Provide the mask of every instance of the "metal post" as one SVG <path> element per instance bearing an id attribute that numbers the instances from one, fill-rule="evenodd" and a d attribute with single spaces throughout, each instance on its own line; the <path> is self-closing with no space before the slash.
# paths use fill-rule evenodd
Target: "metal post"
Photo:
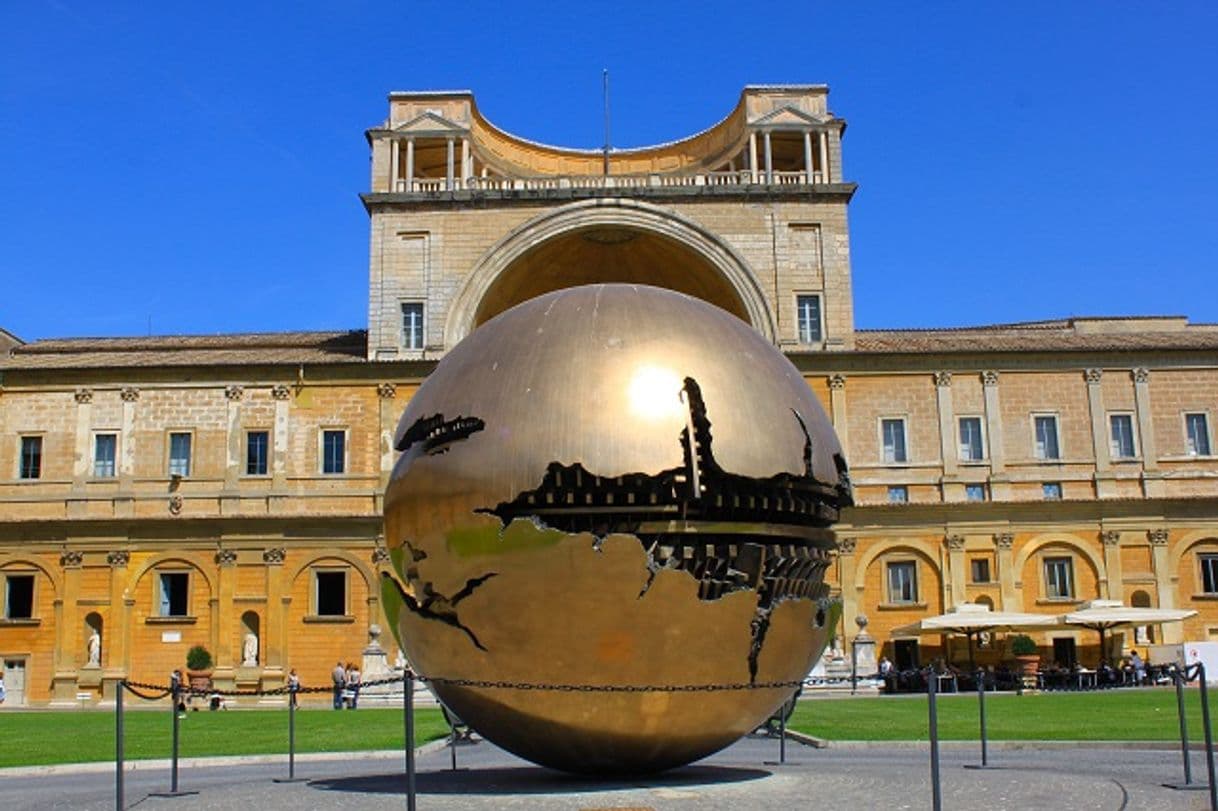
<path id="1" fill-rule="evenodd" d="M 181 691 L 180 677 L 176 671 L 171 676 L 172 741 L 171 766 L 171 794 L 177 794 L 179 789 L 179 779 L 178 762 L 179 758 L 180 720 L 178 710 Z"/>
<path id="2" fill-rule="evenodd" d="M 457 742 L 457 732 L 455 723 L 450 725 L 450 748 L 451 770 L 456 771 L 457 769 L 456 750 Z"/>
<path id="3" fill-rule="evenodd" d="M 1210 715 L 1205 667 L 1203 663 L 1197 663 L 1203 724 L 1205 736 L 1206 763 L 1207 769 L 1211 811 L 1218 811 L 1218 782 L 1216 784 L 1213 739 Z"/>
<path id="4" fill-rule="evenodd" d="M 416 811 L 415 784 L 415 753 L 413 708 L 414 676 L 413 671 L 407 668 L 403 676 L 404 700 L 405 751 L 407 806 L 408 811 Z"/>
<path id="5" fill-rule="evenodd" d="M 857 638 L 852 641 L 851 660 L 851 695 L 856 695 L 858 675 L 857 671 L 858 665 Z"/>
<path id="6" fill-rule="evenodd" d="M 116 811 L 123 811 L 125 806 L 124 793 L 124 779 L 125 775 L 124 758 L 124 712 L 123 695 L 125 691 L 125 682 L 121 680 L 117 682 L 116 697 L 116 726 L 115 730 L 116 736 Z"/>
<path id="7" fill-rule="evenodd" d="M 937 699 L 938 675 L 931 667 L 928 671 L 928 697 L 929 733 L 931 764 L 932 803 L 933 811 L 941 811 L 942 807 L 939 762 L 939 749 L 937 719 Z"/>
<path id="8" fill-rule="evenodd" d="M 987 741 L 986 713 L 985 708 L 985 674 L 983 670 L 979 670 L 977 674 L 978 682 L 979 717 L 981 745 L 981 766 L 985 768 L 988 764 Z"/>
<path id="9" fill-rule="evenodd" d="M 1179 724 L 1184 773 L 1184 786 L 1192 785 L 1192 778 L 1185 704 L 1184 695 L 1184 688 L 1185 674 L 1177 664 L 1173 668 L 1173 680 L 1176 691 Z"/>
<path id="10" fill-rule="evenodd" d="M 289 779 L 295 779 L 294 769 L 295 759 L 295 717 L 297 694 L 296 689 L 296 685 L 292 684 L 289 688 Z"/>
<path id="11" fill-rule="evenodd" d="M 785 731 L 786 705 L 785 700 L 780 709 L 780 759 L 779 763 L 785 765 Z"/>

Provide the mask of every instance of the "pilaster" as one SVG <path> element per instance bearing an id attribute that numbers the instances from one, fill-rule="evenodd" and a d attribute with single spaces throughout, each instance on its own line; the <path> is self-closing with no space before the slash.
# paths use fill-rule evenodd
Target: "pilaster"
<path id="1" fill-rule="evenodd" d="M 943 473 L 943 496 L 945 501 L 962 501 L 964 494 L 963 486 L 955 481 L 959 471 L 958 454 L 954 452 L 954 424 L 955 420 L 951 386 L 952 374 L 948 370 L 934 373 L 939 427 L 940 451 Z"/>
<path id="2" fill-rule="evenodd" d="M 1135 405 L 1139 436 L 1138 438 L 1143 470 L 1143 489 L 1145 497 L 1157 497 L 1163 495 L 1163 484 L 1159 472 L 1149 389 L 1149 370 L 1145 368 L 1135 368 L 1131 373 L 1134 384 Z"/>
<path id="3" fill-rule="evenodd" d="M 1148 530 L 1147 535 L 1151 549 L 1158 604 L 1159 608 L 1176 608 L 1176 602 L 1169 562 L 1168 548 L 1169 532 L 1164 528 Z M 1182 624 L 1177 622 L 1162 624 L 1163 640 L 1164 644 L 1175 644 L 1183 641 L 1183 631 Z"/>
<path id="4" fill-rule="evenodd" d="M 231 385 L 225 389 L 226 407 L 226 435 L 227 453 L 224 488 L 231 495 L 237 491 L 241 473 L 242 453 L 241 404 L 244 394 L 243 386 Z"/>
<path id="5" fill-rule="evenodd" d="M 383 493 L 387 486 L 394 466 L 396 454 L 394 443 L 397 421 L 400 415 L 396 400 L 396 385 L 391 382 L 384 382 L 377 385 L 380 433 L 380 467 L 379 476 L 380 486 L 378 492 Z"/>
<path id="6" fill-rule="evenodd" d="M 857 539 L 853 537 L 838 538 L 838 561 L 841 587 L 843 619 L 843 628 L 853 627 L 855 620 L 859 613 L 859 604 L 863 594 L 863 589 L 855 587 L 856 567 L 856 555 Z"/>
<path id="7" fill-rule="evenodd" d="M 1022 601 L 1016 587 L 1017 573 L 1014 567 L 1013 547 L 1014 535 L 1008 532 L 994 534 L 993 539 L 996 550 L 996 561 L 1000 587 L 1001 611 L 1024 611 Z"/>
<path id="8" fill-rule="evenodd" d="M 830 393 L 830 415 L 833 426 L 842 448 L 843 454 L 849 461 L 850 451 L 848 439 L 847 419 L 846 386 L 846 377 L 840 374 L 833 374 L 827 379 Z"/>
<path id="9" fill-rule="evenodd" d="M 262 561 L 267 568 L 266 575 L 267 598 L 266 609 L 266 626 L 260 643 L 263 650 L 263 662 L 267 668 L 286 668 L 285 655 L 286 625 L 285 585 L 283 581 L 284 563 L 286 553 L 283 548 L 271 548 L 262 552 Z"/>
<path id="10" fill-rule="evenodd" d="M 1005 447 L 1003 438 L 999 392 L 999 375 L 997 371 L 990 370 L 982 373 L 986 428 L 989 445 L 990 471 L 990 492 L 992 500 L 1001 501 L 1010 499 L 1010 484 L 1006 474 L 1005 461 Z"/>
<path id="11" fill-rule="evenodd" d="M 1120 555 L 1120 548 L 1121 532 L 1113 530 L 1106 530 L 1100 533 L 1103 550 L 1106 578 L 1102 595 L 1106 599 L 1123 600 L 1123 574 Z"/>
<path id="12" fill-rule="evenodd" d="M 949 605 L 944 608 L 956 606 L 967 601 L 965 585 L 965 558 L 964 553 L 966 542 L 965 536 L 958 534 L 952 534 L 945 537 L 948 552 L 949 564 Z"/>
<path id="13" fill-rule="evenodd" d="M 278 385 L 273 387 L 271 392 L 274 403 L 274 417 L 271 466 L 272 480 L 272 489 L 276 492 L 281 492 L 286 486 L 289 430 L 289 412 L 291 391 L 288 385 Z"/>

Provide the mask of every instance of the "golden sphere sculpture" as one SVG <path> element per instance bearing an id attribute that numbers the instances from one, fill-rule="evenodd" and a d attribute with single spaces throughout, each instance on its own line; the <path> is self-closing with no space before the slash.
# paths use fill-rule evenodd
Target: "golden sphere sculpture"
<path id="1" fill-rule="evenodd" d="M 672 291 L 637 285 L 596 285 L 560 290 L 522 303 L 484 324 L 447 354 L 412 398 L 394 438 L 401 453 L 385 497 L 385 537 L 391 564 L 381 572 L 388 619 L 416 672 L 431 679 L 439 699 L 488 740 L 541 765 L 583 773 L 651 772 L 681 765 L 715 752 L 758 726 L 786 700 L 823 651 L 840 612 L 822 580 L 835 546 L 830 526 L 850 499 L 850 484 L 838 441 L 819 403 L 796 368 L 748 325 L 714 306 Z"/>

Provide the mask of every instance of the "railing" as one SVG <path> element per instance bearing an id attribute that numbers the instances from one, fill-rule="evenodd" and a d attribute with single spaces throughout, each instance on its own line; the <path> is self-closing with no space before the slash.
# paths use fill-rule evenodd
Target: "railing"
<path id="1" fill-rule="evenodd" d="M 810 184 L 807 171 L 741 171 L 691 174 L 664 174 L 656 173 L 621 175 L 536 176 L 532 177 L 486 177 L 454 178 L 450 189 L 446 178 L 415 178 L 411 184 L 401 178 L 395 182 L 395 191 L 401 193 L 435 194 L 447 191 L 467 190 L 472 191 L 540 191 L 565 190 L 693 188 L 697 187 L 798 186 L 820 185 L 824 183 L 822 172 L 812 172 Z"/>

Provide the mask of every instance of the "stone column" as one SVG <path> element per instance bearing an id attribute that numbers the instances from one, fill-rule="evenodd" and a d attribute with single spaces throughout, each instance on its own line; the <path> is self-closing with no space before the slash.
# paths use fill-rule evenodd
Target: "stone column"
<path id="1" fill-rule="evenodd" d="M 227 457 L 226 463 L 224 489 L 231 496 L 235 496 L 239 483 L 239 478 L 242 472 L 243 455 L 242 451 L 241 404 L 244 393 L 243 386 L 231 385 L 225 388 L 225 396 L 227 405 L 226 424 Z"/>
<path id="2" fill-rule="evenodd" d="M 806 129 L 803 133 L 804 159 L 805 163 L 806 183 L 812 186 L 815 182 L 815 177 L 814 166 L 812 157 L 811 136 L 811 132 Z"/>
<path id="3" fill-rule="evenodd" d="M 461 160 L 463 185 L 468 186 L 469 179 L 473 177 L 472 155 L 471 150 L 470 139 L 467 137 L 462 138 L 462 151 Z"/>
<path id="4" fill-rule="evenodd" d="M 1147 535 L 1151 549 L 1158 603 L 1159 608 L 1175 608 L 1177 603 L 1172 581 L 1172 574 L 1169 568 L 1168 549 L 1169 533 L 1167 529 L 1160 528 L 1148 531 Z M 1166 623 L 1162 625 L 1162 643 L 1167 644 L 1176 644 L 1184 640 L 1182 623 L 1176 623 Z"/>
<path id="5" fill-rule="evenodd" d="M 830 391 L 830 407 L 832 424 L 841 444 L 844 456 L 849 460 L 850 456 L 848 441 L 847 418 L 847 408 L 845 392 L 846 378 L 840 374 L 834 374 L 827 379 Z"/>
<path id="6" fill-rule="evenodd" d="M 408 138 L 406 144 L 407 148 L 406 155 L 406 177 L 405 192 L 411 192 L 414 190 L 413 186 L 414 180 L 414 138 Z"/>
<path id="7" fill-rule="evenodd" d="M 274 419 L 271 458 L 272 490 L 278 492 L 286 489 L 286 480 L 290 423 L 289 412 L 291 400 L 291 388 L 286 385 L 277 385 L 272 388 L 271 393 L 274 403 Z"/>
<path id="8" fill-rule="evenodd" d="M 396 451 L 394 445 L 394 438 L 397 422 L 401 416 L 396 401 L 396 385 L 391 382 L 383 382 L 377 386 L 380 432 L 380 469 L 378 499 L 382 498 L 396 461 Z M 378 503 L 377 510 L 382 507 Z"/>
<path id="9" fill-rule="evenodd" d="M 842 629 L 852 627 L 859 613 L 859 605 L 862 595 L 862 590 L 855 587 L 857 538 L 851 537 L 843 537 L 838 539 L 840 583 L 843 604 L 842 617 Z"/>
<path id="10" fill-rule="evenodd" d="M 1014 567 L 1013 544 L 1014 536 L 1012 532 L 995 533 L 993 537 L 996 549 L 996 561 L 999 579 L 1001 605 L 998 610 L 1009 611 L 1023 611 L 1024 609 L 1016 583 L 1018 575 Z"/>
<path id="11" fill-rule="evenodd" d="M 820 162 L 821 167 L 822 183 L 827 183 L 831 182 L 830 170 L 828 156 L 828 137 L 826 132 L 822 130 L 818 134 Z"/>
<path id="12" fill-rule="evenodd" d="M 753 183 L 757 182 L 757 146 L 756 131 L 750 131 L 749 136 L 749 163 L 750 179 Z"/>
<path id="13" fill-rule="evenodd" d="M 1121 532 L 1113 530 L 1105 530 L 1100 533 L 1103 550 L 1106 576 L 1102 596 L 1107 599 L 1123 600 L 1123 575 L 1120 556 L 1120 544 Z"/>
<path id="14" fill-rule="evenodd" d="M 952 534 L 945 537 L 949 558 L 949 567 L 950 585 L 947 590 L 948 604 L 945 609 L 955 606 L 967 601 L 965 585 L 965 560 L 964 553 L 966 541 L 965 536 L 958 534 Z"/>
<path id="15" fill-rule="evenodd" d="M 764 141 L 765 178 L 768 185 L 773 183 L 772 155 L 771 140 L 771 132 L 767 130 L 763 133 Z"/>
<path id="16" fill-rule="evenodd" d="M 283 582 L 284 562 L 286 555 L 285 548 L 266 549 L 262 554 L 263 563 L 267 568 L 266 575 L 267 591 L 266 614 L 260 643 L 263 667 L 287 670 L 286 655 L 286 626 L 287 602 L 291 598 L 287 595 L 288 585 Z"/>
<path id="17" fill-rule="evenodd" d="M 1010 499 L 1010 487 L 1005 468 L 1005 452 L 1002 429 L 1001 412 L 998 387 L 999 375 L 997 371 L 984 371 L 982 375 L 986 425 L 989 445 L 991 498 L 996 501 Z"/>
<path id="18" fill-rule="evenodd" d="M 446 141 L 446 190 L 452 191 L 454 186 L 455 172 L 454 141 L 454 137 L 448 137 Z"/>
<path id="19" fill-rule="evenodd" d="M 390 141 L 390 161 L 389 184 L 389 192 L 398 192 L 398 182 L 400 174 L 400 140 L 395 138 Z"/>
<path id="20" fill-rule="evenodd" d="M 942 482 L 944 501 L 956 501 L 963 500 L 963 489 L 956 481 L 959 469 L 958 455 L 955 451 L 954 407 L 951 387 L 952 373 L 945 371 L 934 373 L 939 423 L 940 449 L 943 473 Z"/>

